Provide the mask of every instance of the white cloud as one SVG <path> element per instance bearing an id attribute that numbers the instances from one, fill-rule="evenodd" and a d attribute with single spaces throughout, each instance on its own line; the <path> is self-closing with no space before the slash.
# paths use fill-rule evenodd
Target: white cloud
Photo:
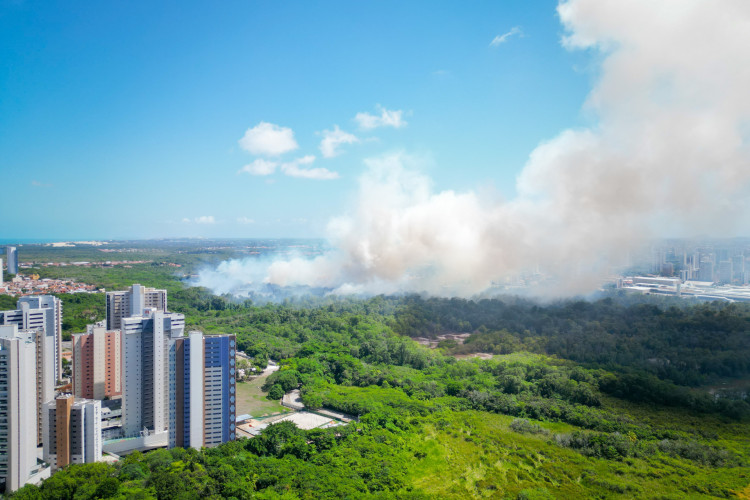
<path id="1" fill-rule="evenodd" d="M 490 47 L 496 47 L 506 42 L 511 37 L 515 35 L 523 36 L 523 33 L 520 27 L 516 26 L 509 31 L 501 35 L 497 35 L 490 43 Z"/>
<path id="2" fill-rule="evenodd" d="M 334 125 L 334 130 L 326 130 L 322 131 L 323 137 L 319 147 L 323 157 L 328 158 L 334 157 L 340 154 L 339 147 L 343 144 L 350 144 L 359 142 L 359 139 L 355 136 L 340 129 L 338 125 Z"/>
<path id="3" fill-rule="evenodd" d="M 406 127 L 407 123 L 403 118 L 403 110 L 389 110 L 379 105 L 375 106 L 380 113 L 380 115 L 375 115 L 365 112 L 356 113 L 355 120 L 361 129 L 370 130 L 375 128 L 388 126 L 396 128 Z"/>
<path id="4" fill-rule="evenodd" d="M 269 156 L 277 156 L 294 150 L 298 148 L 298 144 L 294 138 L 294 133 L 292 129 L 261 121 L 258 125 L 247 130 L 244 135 L 238 142 L 241 147 L 247 151 L 253 154 Z"/>
<path id="5" fill-rule="evenodd" d="M 189 223 L 192 221 L 188 218 L 183 218 L 182 221 L 182 223 Z"/>
<path id="6" fill-rule="evenodd" d="M 201 217 L 197 217 L 194 219 L 196 224 L 215 224 L 216 222 L 214 216 L 199 216 Z"/>
<path id="7" fill-rule="evenodd" d="M 261 158 L 255 160 L 238 171 L 238 173 L 247 173 L 251 175 L 263 176 L 272 174 L 276 169 L 278 165 L 276 162 L 260 159 Z"/>
<path id="8" fill-rule="evenodd" d="M 244 216 L 240 217 L 239 217 L 236 219 L 239 224 L 247 225 L 255 223 L 256 222 L 252 219 Z"/>
<path id="9" fill-rule="evenodd" d="M 36 180 L 32 180 L 30 184 L 34 187 L 44 187 L 44 188 L 48 187 L 52 187 L 52 184 L 48 183 L 43 183 Z"/>
<path id="10" fill-rule="evenodd" d="M 339 178 L 339 174 L 337 172 L 331 171 L 325 168 L 301 168 L 301 166 L 310 165 L 314 162 L 316 156 L 309 155 L 281 165 L 281 169 L 286 176 L 319 180 L 329 180 Z"/>

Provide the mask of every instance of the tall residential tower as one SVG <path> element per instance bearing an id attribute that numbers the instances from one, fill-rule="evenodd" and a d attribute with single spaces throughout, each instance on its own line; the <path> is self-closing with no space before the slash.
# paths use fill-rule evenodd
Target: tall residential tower
<path id="1" fill-rule="evenodd" d="M 122 385 L 123 398 L 122 417 L 123 432 L 126 437 L 137 435 L 145 429 L 152 433 L 168 432 L 169 424 L 169 387 L 170 379 L 169 368 L 170 350 L 174 349 L 174 340 L 184 335 L 184 315 L 150 309 L 146 309 L 142 315 L 122 319 L 123 378 Z"/>
<path id="2" fill-rule="evenodd" d="M 185 338 L 176 339 L 170 363 L 170 422 L 169 447 L 190 447 L 197 448 L 214 446 L 235 439 L 236 407 L 235 362 L 236 340 L 234 335 L 225 335 L 205 336 L 200 332 L 193 331 Z"/>
<path id="3" fill-rule="evenodd" d="M 6 247 L 7 266 L 7 270 L 9 274 L 18 274 L 18 255 L 17 248 L 13 246 Z"/>
<path id="4" fill-rule="evenodd" d="M 122 319 L 132 317 L 143 315 L 146 308 L 161 311 L 167 311 L 167 291 L 144 287 L 138 284 L 134 284 L 126 291 L 115 291 L 106 293 L 106 326 L 107 330 L 113 330 L 122 329 Z"/>
<path id="5" fill-rule="evenodd" d="M 16 325 L 0 326 L 0 482 L 5 482 L 5 492 L 16 491 L 28 481 L 37 462 L 37 358 L 36 331 L 18 329 Z"/>
<path id="6" fill-rule="evenodd" d="M 72 335 L 72 377 L 73 393 L 76 397 L 100 400 L 109 397 L 119 396 L 122 392 L 121 383 L 122 359 L 121 336 L 121 330 L 107 331 L 102 321 L 94 325 L 87 325 L 87 333 L 77 334 Z"/>

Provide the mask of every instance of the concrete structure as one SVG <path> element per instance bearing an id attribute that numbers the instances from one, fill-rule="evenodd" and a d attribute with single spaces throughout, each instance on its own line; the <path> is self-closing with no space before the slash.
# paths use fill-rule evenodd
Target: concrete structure
<path id="1" fill-rule="evenodd" d="M 77 399 L 71 395 L 62 395 L 52 401 L 45 403 L 43 414 L 44 441 L 43 452 L 44 461 L 51 465 L 53 469 L 58 469 L 73 463 L 89 463 L 101 460 L 102 454 L 101 401 L 86 399 Z"/>
<path id="2" fill-rule="evenodd" d="M 17 305 L 20 309 L 0 312 L 0 325 L 5 325 L 11 329 L 4 329 L 3 337 L 13 337 L 19 329 L 23 331 L 33 331 L 33 338 L 35 345 L 35 358 L 33 366 L 35 373 L 35 389 L 37 416 L 37 429 L 36 434 L 37 442 L 41 443 L 42 437 L 41 414 L 42 404 L 54 398 L 56 382 L 58 378 L 58 362 L 57 351 L 60 345 L 55 329 L 57 312 L 54 308 L 43 308 L 31 309 L 28 301 L 19 300 Z M 35 297 L 36 298 L 50 297 L 58 302 L 55 307 L 59 306 L 59 299 L 48 296 Z"/>
<path id="3" fill-rule="evenodd" d="M 746 274 L 745 267 L 745 258 L 743 254 L 739 254 L 732 257 L 732 266 L 734 275 L 733 280 L 740 285 L 747 284 L 745 278 Z M 1 283 L 1 277 L 0 280 Z"/>
<path id="4" fill-rule="evenodd" d="M 130 317 L 134 317 L 142 315 L 147 308 L 160 311 L 167 311 L 167 294 L 166 290 L 160 290 L 152 288 L 147 288 L 135 283 L 126 291 L 115 291 L 106 293 L 106 326 L 107 330 L 113 330 L 122 329 L 122 319 Z"/>
<path id="5" fill-rule="evenodd" d="M 700 267 L 698 273 L 698 277 L 697 281 L 708 282 L 714 282 L 714 267 L 713 262 L 706 259 L 700 262 Z"/>
<path id="6" fill-rule="evenodd" d="M 732 283 L 733 277 L 733 265 L 732 261 L 726 260 L 719 262 L 718 271 L 718 281 L 724 284 L 728 284 Z"/>
<path id="7" fill-rule="evenodd" d="M 18 274 L 18 255 L 17 248 L 13 246 L 6 247 L 7 265 L 7 269 L 8 273 L 14 275 Z"/>
<path id="8" fill-rule="evenodd" d="M 36 331 L 19 330 L 15 324 L 10 326 L 0 326 L 0 481 L 5 481 L 5 491 L 10 492 L 18 489 L 31 479 L 37 467 L 37 415 L 36 394 L 37 390 L 36 365 L 37 356 Z"/>
<path id="9" fill-rule="evenodd" d="M 87 333 L 77 334 L 72 335 L 72 381 L 73 393 L 76 397 L 101 400 L 107 397 L 114 397 L 122 394 L 121 381 L 122 360 L 121 337 L 121 330 L 107 331 L 102 321 L 94 325 L 87 325 Z"/>
<path id="10" fill-rule="evenodd" d="M 236 340 L 234 335 L 205 336 L 200 332 L 193 331 L 188 337 L 175 340 L 170 361 L 170 412 L 169 447 L 190 447 L 197 448 L 213 446 L 236 439 L 236 383 L 235 370 Z"/>
<path id="11" fill-rule="evenodd" d="M 63 312 L 61 300 L 51 295 L 36 295 L 32 296 L 21 297 L 17 303 L 17 308 L 24 310 L 28 307 L 29 310 L 46 310 L 51 311 L 47 314 L 46 323 L 44 327 L 46 336 L 53 336 L 55 356 L 56 357 L 55 368 L 55 381 L 62 380 L 62 328 Z M 26 326 L 23 328 L 34 328 L 34 326 Z"/>
<path id="12" fill-rule="evenodd" d="M 151 309 L 146 309 L 143 315 L 122 319 L 122 339 L 123 369 L 122 392 L 123 397 L 122 420 L 124 437 L 133 437 L 141 434 L 145 429 L 154 433 L 167 432 L 169 427 L 169 410 L 170 376 L 169 369 L 170 351 L 174 349 L 174 340 L 183 336 L 184 330 L 184 315 Z"/>

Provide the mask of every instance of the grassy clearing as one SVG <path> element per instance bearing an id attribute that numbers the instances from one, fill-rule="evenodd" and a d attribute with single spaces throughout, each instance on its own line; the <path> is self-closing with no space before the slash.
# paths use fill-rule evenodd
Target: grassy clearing
<path id="1" fill-rule="evenodd" d="M 629 458 L 617 461 L 588 457 L 554 444 L 548 436 L 519 434 L 509 429 L 511 417 L 475 412 L 456 412 L 436 421 L 426 422 L 423 434 L 411 438 L 410 446 L 415 452 L 415 459 L 409 471 L 410 482 L 436 498 L 658 498 L 670 499 L 685 498 L 733 498 L 733 493 L 750 487 L 750 467 L 711 468 L 659 454 L 646 458 Z M 550 423 L 540 422 L 542 426 L 551 430 Z"/>
<path id="2" fill-rule="evenodd" d="M 248 382 L 236 383 L 237 395 L 237 415 L 249 414 L 254 417 L 258 417 L 277 412 L 286 411 L 288 410 L 277 402 L 266 399 L 266 393 L 260 389 L 265 380 L 266 376 L 260 376 L 255 379 Z"/>

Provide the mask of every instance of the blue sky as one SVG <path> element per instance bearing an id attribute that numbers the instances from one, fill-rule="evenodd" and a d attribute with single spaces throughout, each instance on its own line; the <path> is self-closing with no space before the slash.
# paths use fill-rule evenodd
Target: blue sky
<path id="1" fill-rule="evenodd" d="M 567 51 L 560 43 L 563 32 L 552 1 L 422 2 L 54 2 L 0 2 L 0 153 L 2 238 L 145 238 L 187 236 L 222 237 L 322 237 L 328 219 L 349 210 L 366 159 L 398 150 L 423 159 L 422 167 L 437 189 L 470 190 L 493 188 L 509 199 L 515 195 L 515 179 L 534 147 L 565 129 L 589 124 L 583 105 L 594 78 L 592 56 L 584 51 Z M 237 141 L 262 122 L 292 130 L 297 149 L 276 155 L 250 153 Z M 280 165 L 314 154 L 313 164 L 300 164 L 297 169 L 324 168 L 338 177 L 324 180 L 288 176 Z M 326 158 L 319 147 L 325 131 L 337 126 L 359 142 L 341 145 L 335 157 Z M 354 118 L 359 112 L 379 116 L 383 109 L 400 114 L 402 126 L 366 129 Z M 253 175 L 239 170 L 259 158 L 278 165 L 271 175 Z"/>

